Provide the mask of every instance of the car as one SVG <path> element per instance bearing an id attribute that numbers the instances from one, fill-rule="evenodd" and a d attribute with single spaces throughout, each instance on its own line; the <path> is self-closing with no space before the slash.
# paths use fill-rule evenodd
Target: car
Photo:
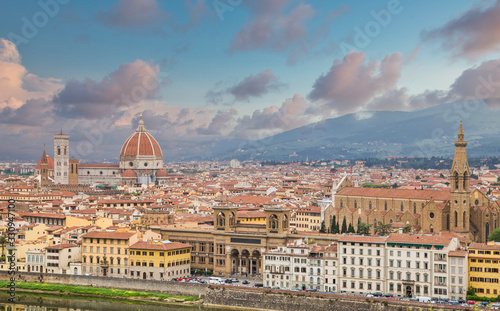
<path id="1" fill-rule="evenodd" d="M 251 283 L 247 280 L 245 280 L 241 283 L 244 284 L 249 284 Z"/>
<path id="2" fill-rule="evenodd" d="M 265 286 L 262 284 L 264 283 L 255 283 L 254 286 L 255 287 L 259 288 L 260 286 L 260 288 Z"/>
<path id="3" fill-rule="evenodd" d="M 372 294 L 373 296 L 373 297 L 377 298 L 378 297 L 382 297 L 383 296 L 381 292 L 376 292 Z"/>
<path id="4" fill-rule="evenodd" d="M 233 278 L 231 279 L 232 283 L 236 283 L 239 282 L 239 279 L 235 278 Z"/>
<path id="5" fill-rule="evenodd" d="M 463 298 L 459 298 L 458 301 L 460 304 L 466 303 L 466 302 Z"/>
<path id="6" fill-rule="evenodd" d="M 454 305 L 458 305 L 459 304 L 458 300 L 449 300 L 448 303 Z"/>
<path id="7" fill-rule="evenodd" d="M 229 284 L 233 282 L 232 281 L 231 279 L 227 279 L 226 278 L 225 283 Z"/>

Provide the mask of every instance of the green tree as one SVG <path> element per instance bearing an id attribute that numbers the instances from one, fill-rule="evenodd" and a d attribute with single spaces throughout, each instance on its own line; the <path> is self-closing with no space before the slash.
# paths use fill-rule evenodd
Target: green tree
<path id="1" fill-rule="evenodd" d="M 336 232 L 337 234 L 340 233 L 340 225 L 338 221 L 337 220 L 336 227 Z"/>
<path id="2" fill-rule="evenodd" d="M 473 287 L 471 286 L 469 286 L 467 290 L 467 296 L 473 296 L 475 295 L 475 291 Z"/>
<path id="3" fill-rule="evenodd" d="M 339 232 L 336 232 L 336 217 L 335 215 L 331 217 L 330 233 L 335 234 Z"/>
<path id="4" fill-rule="evenodd" d="M 408 225 L 403 228 L 403 233 L 410 233 L 412 228 L 412 226 L 410 225 Z"/>
<path id="5" fill-rule="evenodd" d="M 342 223 L 342 229 L 340 233 L 347 233 L 348 231 L 346 220 L 345 216 Z"/>
<path id="6" fill-rule="evenodd" d="M 391 232 L 391 224 L 383 224 L 380 220 L 377 225 L 377 230 L 378 234 L 382 236 L 389 235 Z"/>
<path id="7" fill-rule="evenodd" d="M 391 187 L 394 189 L 399 187 L 397 183 L 394 183 Z"/>
<path id="8" fill-rule="evenodd" d="M 440 178 L 445 179 L 445 177 L 441 172 L 440 174 Z"/>
<path id="9" fill-rule="evenodd" d="M 6 236 L 2 235 L 0 237 L 0 243 L 2 250 L 2 257 L 5 256 L 5 244 L 6 246 L 9 242 Z"/>
<path id="10" fill-rule="evenodd" d="M 326 221 L 322 221 L 321 223 L 321 227 L 319 231 L 319 233 L 326 233 L 325 222 Z"/>
<path id="11" fill-rule="evenodd" d="M 370 233 L 370 228 L 372 225 L 362 222 L 358 224 L 358 228 L 357 233 L 361 235 L 369 235 Z"/>
<path id="12" fill-rule="evenodd" d="M 348 233 L 355 233 L 355 230 L 352 224 L 353 223 L 350 223 L 347 230 Z"/>
<path id="13" fill-rule="evenodd" d="M 491 241 L 500 242 L 500 227 L 496 229 L 488 236 L 488 241 Z"/>

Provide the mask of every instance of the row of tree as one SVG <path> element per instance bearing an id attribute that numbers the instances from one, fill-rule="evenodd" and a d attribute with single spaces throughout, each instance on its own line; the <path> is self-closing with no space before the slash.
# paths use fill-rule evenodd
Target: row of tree
<path id="1" fill-rule="evenodd" d="M 370 235 L 370 230 L 371 224 L 367 224 L 363 222 L 358 222 L 357 230 L 355 230 L 352 224 L 347 225 L 345 216 L 342 222 L 342 227 L 340 227 L 335 215 L 330 218 L 330 226 L 327 230 L 324 220 L 322 223 L 319 232 L 322 233 L 340 234 L 347 233 L 355 233 L 361 235 Z M 379 221 L 375 226 L 374 230 L 379 236 L 383 236 L 388 235 L 393 232 L 391 224 L 385 224 Z M 403 233 L 407 233 L 411 231 L 411 224 L 403 228 Z"/>

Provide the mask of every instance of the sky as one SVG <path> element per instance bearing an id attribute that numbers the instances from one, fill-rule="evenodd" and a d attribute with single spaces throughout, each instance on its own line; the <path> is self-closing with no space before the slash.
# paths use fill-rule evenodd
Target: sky
<path id="1" fill-rule="evenodd" d="M 157 139 L 163 149 L 165 162 L 182 155 L 202 154 L 205 147 L 222 141 L 239 139 L 252 140 L 259 139 L 315 122 L 352 113 L 366 118 L 368 111 L 409 111 L 457 101 L 485 101 L 493 110 L 500 106 L 500 7 L 499 1 L 441 0 L 328 1 L 270 0 L 146 0 L 86 1 L 66 0 L 4 1 L 0 16 L 0 160 L 39 160 L 45 145 L 50 156 L 53 152 L 53 135 L 62 131 L 70 136 L 71 156 L 85 161 L 112 161 L 118 159 L 121 145 L 136 128 L 141 113 L 147 130 Z"/>

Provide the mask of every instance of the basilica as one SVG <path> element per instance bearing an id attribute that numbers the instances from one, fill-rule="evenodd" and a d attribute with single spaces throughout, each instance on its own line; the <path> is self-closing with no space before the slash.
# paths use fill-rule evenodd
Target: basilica
<path id="1" fill-rule="evenodd" d="M 167 177 L 167 173 L 163 168 L 163 155 L 162 150 L 159 144 L 151 134 L 147 132 L 141 114 L 136 131 L 129 136 L 121 148 L 119 164 L 95 164 L 79 163 L 79 160 L 70 158 L 69 135 L 61 133 L 54 135 L 54 158 L 47 156 L 44 148 L 42 157 L 37 164 L 36 169 L 36 174 L 40 176 L 40 180 L 41 186 L 47 186 L 51 184 L 74 185 L 91 185 L 100 184 L 113 185 L 117 184 L 138 185 L 160 184 L 164 182 Z"/>
<path id="2" fill-rule="evenodd" d="M 461 235 L 468 241 L 485 242 L 489 234 L 499 226 L 499 206 L 497 201 L 492 202 L 481 192 L 477 189 L 471 190 L 469 185 L 470 173 L 466 151 L 467 143 L 464 139 L 464 130 L 460 122 L 457 141 L 455 141 L 455 153 L 449 177 L 450 181 L 450 188 L 444 191 L 436 190 L 415 190 L 354 187 L 348 178 L 344 178 L 331 193 L 334 203 L 325 210 L 325 219 L 326 227 L 329 228 L 333 219 L 342 224 L 345 218 L 347 225 L 352 224 L 356 229 L 359 223 L 369 224 L 372 233 L 376 233 L 379 223 L 402 227 L 411 226 L 413 232 L 420 233 L 455 233 Z"/>

